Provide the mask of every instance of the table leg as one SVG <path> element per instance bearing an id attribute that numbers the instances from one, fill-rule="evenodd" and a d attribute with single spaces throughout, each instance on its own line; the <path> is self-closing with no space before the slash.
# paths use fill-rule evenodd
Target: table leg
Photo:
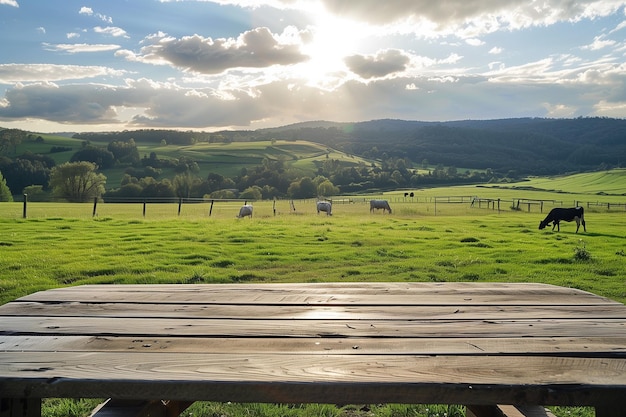
<path id="1" fill-rule="evenodd" d="M 0 417 L 41 417 L 41 399 L 37 398 L 0 398 Z"/>
<path id="2" fill-rule="evenodd" d="M 626 405 L 622 404 L 616 404 L 611 406 L 605 406 L 595 407 L 595 417 L 623 417 L 626 413 Z"/>

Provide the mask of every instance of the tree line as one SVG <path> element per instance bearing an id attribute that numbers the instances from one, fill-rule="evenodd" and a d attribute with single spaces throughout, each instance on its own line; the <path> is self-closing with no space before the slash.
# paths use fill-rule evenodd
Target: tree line
<path id="1" fill-rule="evenodd" d="M 302 198 L 398 188 L 514 180 L 530 175 L 549 175 L 621 167 L 626 156 L 626 120 L 602 118 L 555 119 L 530 119 L 463 121 L 442 123 L 387 120 L 353 123 L 312 122 L 255 131 L 198 132 L 149 129 L 106 133 L 81 133 L 82 145 L 65 164 L 57 165 L 50 155 L 67 149 L 56 149 L 45 155 L 28 152 L 12 157 L 19 144 L 25 140 L 44 141 L 40 136 L 16 129 L 0 129 L 0 198 L 25 192 L 33 199 L 60 198 L 76 201 L 87 201 L 96 195 L 118 199 L 161 198 L 225 198 L 240 197 L 250 199 L 285 197 Z M 330 158 L 319 162 L 314 176 L 304 176 L 281 158 L 263 160 L 260 165 L 242 169 L 238 174 L 228 177 L 213 172 L 200 178 L 197 162 L 184 156 L 176 159 L 161 158 L 153 152 L 140 158 L 136 142 L 189 145 L 201 142 L 232 142 L 280 140 L 307 140 L 323 144 L 349 154 L 376 160 L 377 164 L 348 166 Z M 102 171 L 113 167 L 124 167 L 125 173 L 120 184 L 107 184 Z M 79 173 L 102 186 L 86 187 L 84 181 L 55 181 L 60 174 L 65 180 L 72 172 Z M 91 145 L 92 141 L 109 144 L 105 146 Z M 175 173 L 165 179 L 165 171 Z"/>
<path id="2" fill-rule="evenodd" d="M 318 164 L 316 173 L 312 176 L 303 176 L 300 171 L 292 169 L 283 156 L 273 159 L 265 158 L 260 165 L 242 169 L 236 176 L 227 177 L 212 172 L 203 178 L 198 175 L 198 163 L 183 155 L 177 159 L 161 158 L 154 152 L 140 157 L 136 142 L 131 137 L 128 141 L 113 140 L 106 147 L 93 145 L 83 140 L 81 148 L 73 154 L 68 162 L 58 165 L 51 156 L 27 152 L 13 158 L 6 156 L 0 157 L 0 189 L 2 201 L 9 201 L 11 194 L 26 193 L 31 201 L 57 199 L 73 202 L 91 201 L 95 197 L 101 197 L 113 201 L 125 201 L 146 199 L 197 198 L 243 198 L 251 200 L 282 198 L 308 198 L 366 191 L 374 189 L 389 189 L 403 187 L 417 187 L 434 184 L 483 182 L 494 176 L 490 170 L 459 173 L 455 168 L 438 166 L 423 174 L 412 168 L 412 162 L 406 159 L 394 159 L 384 154 L 379 165 L 362 164 L 348 167 L 340 161 L 329 158 Z M 107 178 L 100 170 L 120 166 L 125 167 L 125 173 L 118 187 L 106 187 Z M 164 169 L 175 172 L 172 178 L 163 178 Z"/>

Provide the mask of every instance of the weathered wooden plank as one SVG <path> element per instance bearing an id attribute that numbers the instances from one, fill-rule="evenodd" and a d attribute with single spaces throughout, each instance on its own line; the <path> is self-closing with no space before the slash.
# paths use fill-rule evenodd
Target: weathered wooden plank
<path id="1" fill-rule="evenodd" d="M 77 302 L 57 303 L 29 302 L 13 302 L 0 307 L 0 316 L 69 316 L 86 317 L 86 316 L 132 318 L 144 317 L 165 318 L 211 318 L 298 319 L 385 320 L 430 319 L 436 320 L 447 319 L 465 320 L 490 319 L 497 317 L 501 319 L 536 319 L 617 318 L 626 319 L 626 306 L 620 304 L 536 306 L 505 305 L 501 306 L 465 306 L 461 307 L 444 305 L 416 306 L 320 306 L 289 305 L 285 306 L 249 305 L 158 304 L 112 303 L 81 303 Z"/>
<path id="2" fill-rule="evenodd" d="M 93 285 L 55 289 L 37 293 L 21 298 L 26 301 L 39 301 L 68 302 L 72 301 L 89 302 L 159 303 L 246 304 L 313 305 L 319 304 L 336 305 L 488 305 L 559 305 L 604 304 L 617 302 L 583 291 L 540 284 L 525 285 L 521 284 L 479 285 L 475 286 L 465 283 L 456 283 L 452 285 L 444 285 L 436 283 L 393 283 L 389 285 L 378 283 L 359 283 L 359 286 L 323 284 L 277 284 L 237 285 L 227 284 L 205 285 Z"/>
<path id="3" fill-rule="evenodd" d="M 607 416 L 614 403 L 622 404 L 626 387 L 626 306 L 579 290 L 539 284 L 445 283 L 342 283 L 338 284 L 100 285 L 60 289 L 31 295 L 0 308 L 0 393 L 9 397 L 106 397 L 125 399 L 151 399 L 289 402 L 386 402 L 466 404 L 535 404 L 592 405 Z"/>
<path id="4" fill-rule="evenodd" d="M 133 335 L 141 337 L 174 336 L 270 337 L 411 337 L 415 338 L 424 337 L 550 337 L 554 336 L 571 337 L 580 335 L 581 328 L 585 328 L 585 336 L 594 337 L 626 336 L 626 321 L 610 319 L 586 320 L 582 319 L 538 320 L 400 320 L 393 321 L 377 320 L 243 320 L 239 319 L 225 320 L 199 319 L 190 320 L 158 318 L 154 319 L 126 318 L 122 322 L 114 318 L 86 317 L 18 317 L 10 316 L 3 318 L 0 324 L 0 335 L 23 334 L 66 335 Z"/>
<path id="5" fill-rule="evenodd" d="M 353 356 L 347 355 L 234 355 L 178 354 L 126 352 L 122 353 L 0 352 L 0 391 L 11 397 L 28 390 L 31 396 L 75 397 L 152 398 L 228 401 L 369 403 L 373 402 L 470 404 L 524 403 L 532 404 L 591 405 L 609 404 L 621 395 L 626 387 L 626 359 L 600 359 L 525 357 L 392 356 L 388 355 Z"/>
<path id="6" fill-rule="evenodd" d="M 367 383 L 442 383 L 518 385 L 572 384 L 618 386 L 626 386 L 626 359 L 505 356 L 474 356 L 470 359 L 461 356 L 373 355 L 339 355 L 241 354 L 195 354 L 126 352 L 120 353 L 98 352 L 81 353 L 69 352 L 0 352 L 0 368 L 4 379 L 20 377 L 24 380 L 46 378 L 91 379 L 96 371 L 100 381 L 130 380 L 149 384 L 153 381 L 211 381 L 217 383 L 226 383 L 230 381 L 253 382 L 344 382 L 352 384 Z M 7 387 L 9 395 L 15 393 L 15 389 Z"/>
<path id="7" fill-rule="evenodd" d="M 0 336 L 0 351 L 109 352 L 124 352 L 133 351 L 148 352 L 215 353 L 252 354 L 258 353 L 277 354 L 315 354 L 319 355 L 338 354 L 358 355 L 381 354 L 412 355 L 525 355 L 622 358 L 626 357 L 626 337 L 526 338 L 521 340 L 517 338 L 336 338 L 262 338 L 156 337 L 148 338 L 128 336 L 65 336 L 61 337 L 53 335 L 39 336 Z"/>

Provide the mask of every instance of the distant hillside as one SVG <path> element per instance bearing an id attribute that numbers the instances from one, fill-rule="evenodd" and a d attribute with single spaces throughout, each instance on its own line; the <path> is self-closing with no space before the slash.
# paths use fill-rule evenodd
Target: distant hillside
<path id="1" fill-rule="evenodd" d="M 176 146 L 185 147 L 178 149 L 194 153 L 194 159 L 204 152 L 197 146 L 203 144 L 224 144 L 283 140 L 291 142 L 301 140 L 317 143 L 352 156 L 381 161 L 387 158 L 410 160 L 413 167 L 438 166 L 483 170 L 490 169 L 499 175 L 514 178 L 531 175 L 553 175 L 621 167 L 626 163 L 626 120 L 605 118 L 550 119 L 535 118 L 519 118 L 495 120 L 472 120 L 441 122 L 427 122 L 386 119 L 351 123 L 323 121 L 311 121 L 268 129 L 233 131 L 205 132 L 143 129 L 134 131 L 83 133 L 73 135 L 74 140 L 100 144 L 133 139 L 138 145 L 140 152 L 155 150 L 175 158 Z M 56 160 L 63 154 L 54 154 Z M 78 148 L 73 146 L 72 153 Z M 46 138 L 46 146 L 50 141 Z"/>
<path id="2" fill-rule="evenodd" d="M 510 171 L 518 175 L 548 175 L 622 166 L 626 161 L 626 120 L 601 118 L 552 119 L 526 118 L 478 121 L 427 122 L 386 119 L 355 123 L 310 122 L 256 131 L 255 135 L 259 138 L 305 139 L 325 144 L 352 154 L 379 158 L 383 152 L 389 156 L 407 158 L 417 164 L 425 160 L 430 164 L 480 169 L 490 168 L 505 174 Z"/>

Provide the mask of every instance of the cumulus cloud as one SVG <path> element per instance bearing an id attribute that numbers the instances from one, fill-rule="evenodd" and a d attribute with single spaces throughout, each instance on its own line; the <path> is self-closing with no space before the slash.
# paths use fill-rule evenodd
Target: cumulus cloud
<path id="1" fill-rule="evenodd" d="M 577 41 L 583 34 L 562 44 L 563 55 L 554 54 L 559 42 L 546 49 L 535 42 L 546 33 L 539 27 L 515 35 L 510 30 L 599 17 L 626 4 L 626 0 L 537 1 L 491 0 L 405 1 L 275 0 L 211 0 L 216 3 L 260 8 L 253 22 L 241 17 L 245 25 L 265 21 L 281 26 L 293 23 L 281 32 L 263 27 L 246 31 L 237 25 L 231 35 L 207 36 L 218 28 L 192 26 L 183 28 L 189 36 L 154 33 L 139 43 L 132 42 L 124 30 L 106 22 L 92 29 L 100 35 L 115 36 L 115 44 L 72 43 L 79 32 L 64 34 L 70 41 L 49 35 L 50 42 L 42 45 L 48 51 L 61 52 L 69 64 L 81 59 L 109 59 L 114 51 L 118 65 L 128 65 L 128 72 L 118 72 L 104 66 L 0 64 L 0 121 L 37 119 L 79 126 L 105 124 L 109 128 L 154 127 L 212 129 L 218 127 L 267 127 L 307 120 L 366 120 L 384 118 L 439 120 L 566 115 L 602 115 L 623 117 L 626 106 L 626 64 L 621 64 L 626 44 L 613 33 L 626 27 L 621 21 L 623 16 L 603 20 L 601 24 L 574 26 L 572 30 L 604 27 L 584 35 L 589 44 L 582 47 Z M 323 4 L 341 19 L 323 14 L 308 14 L 295 5 Z M 85 15 L 107 21 L 86 6 L 72 16 L 80 22 L 65 27 L 84 28 Z M 170 21 L 128 30 L 132 33 L 153 33 L 159 29 L 176 30 Z M 346 18 L 366 21 L 375 26 L 352 25 L 354 36 L 345 36 Z M 280 9 L 293 8 L 280 23 L 270 19 L 279 13 L 262 6 L 269 4 Z M 507 37 L 481 36 L 497 30 L 506 30 Z M 74 56 L 81 52 L 110 52 L 105 54 Z M 123 79 L 134 76 L 130 68 L 147 78 Z M 110 84 L 95 84 L 104 76 Z M 310 39 L 323 34 L 323 43 Z M 524 54 L 527 40 L 531 58 Z M 486 47 L 485 39 L 499 47 Z M 5 63 L 21 59 L 17 54 Z"/>
<path id="2" fill-rule="evenodd" d="M 166 63 L 189 71 L 207 74 L 217 74 L 232 68 L 264 68 L 276 65 L 290 65 L 305 61 L 309 58 L 301 53 L 298 44 L 282 41 L 280 37 L 271 33 L 269 29 L 263 27 L 245 32 L 237 38 L 222 38 L 218 39 L 206 38 L 199 35 L 188 36 L 178 39 L 161 34 L 146 39 L 150 44 L 142 48 L 140 54 L 135 54 L 129 51 L 120 51 L 119 55 L 124 56 L 130 60 L 156 64 Z"/>
<path id="3" fill-rule="evenodd" d="M 406 54 L 399 50 L 393 49 L 380 52 L 374 56 L 354 55 L 347 57 L 345 61 L 350 70 L 365 79 L 385 77 L 385 76 L 404 71 L 410 62 L 410 58 Z"/>
<path id="4" fill-rule="evenodd" d="M 118 111 L 136 109 L 130 122 L 136 127 L 171 127 L 198 128 L 238 126 L 278 125 L 311 119 L 336 120 L 340 108 L 342 120 L 366 120 L 382 118 L 400 118 L 426 120 L 461 119 L 491 117 L 543 117 L 565 111 L 562 103 L 567 103 L 567 111 L 583 114 L 614 111 L 626 103 L 624 68 L 614 64 L 579 72 L 558 72 L 554 61 L 542 61 L 487 76 L 478 75 L 446 77 L 422 76 L 402 76 L 370 79 L 367 83 L 356 80 L 348 81 L 332 91 L 323 91 L 294 79 L 277 80 L 253 87 L 224 89 L 210 88 L 186 88 L 176 84 L 143 79 L 126 81 L 125 85 L 115 86 L 95 84 L 69 85 L 42 83 L 15 86 L 7 91 L 0 105 L 0 119 L 23 118 L 38 118 L 68 124 L 124 123 Z M 541 71 L 549 71 L 545 81 L 560 77 L 564 82 L 542 82 L 528 75 L 534 73 L 540 78 Z M 592 82 L 595 96 L 590 99 L 588 86 Z M 589 103 L 597 103 L 595 110 Z"/>
<path id="5" fill-rule="evenodd" d="M 0 0 L 0 5 L 6 5 L 15 7 L 19 7 L 19 5 L 16 0 Z"/>
<path id="6" fill-rule="evenodd" d="M 90 85 L 77 85 L 61 86 L 51 83 L 38 83 L 25 86 L 20 85 L 6 92 L 5 105 L 0 107 L 0 119 L 9 118 L 37 118 L 65 124 L 80 123 L 84 124 L 97 123 L 110 123 L 116 120 L 116 113 L 112 104 L 116 101 L 111 100 L 114 95 L 110 88 Z"/>
<path id="7" fill-rule="evenodd" d="M 79 53 L 100 52 L 115 50 L 119 49 L 121 45 L 109 44 L 54 44 L 44 43 L 43 46 L 45 50 L 56 52 L 65 52 L 71 54 Z"/>
<path id="8" fill-rule="evenodd" d="M 113 22 L 111 17 L 98 13 L 94 13 L 93 8 L 82 6 L 78 13 L 82 15 L 93 16 L 107 23 L 111 23 Z"/>
<path id="9" fill-rule="evenodd" d="M 564 21 L 577 21 L 585 18 L 590 19 L 601 16 L 606 16 L 618 10 L 626 4 L 625 0 L 590 0 L 564 2 L 560 0 L 534 0 L 523 2 L 516 0 L 446 0 L 442 1 L 420 0 L 389 0 L 382 2 L 378 0 L 361 0 L 353 2 L 342 0 L 321 0 L 328 10 L 336 14 L 383 26 L 392 25 L 403 30 L 412 30 L 423 35 L 423 24 L 430 21 L 433 36 L 439 34 L 451 34 L 475 36 L 501 29 L 518 29 L 533 26 L 542 26 Z"/>

